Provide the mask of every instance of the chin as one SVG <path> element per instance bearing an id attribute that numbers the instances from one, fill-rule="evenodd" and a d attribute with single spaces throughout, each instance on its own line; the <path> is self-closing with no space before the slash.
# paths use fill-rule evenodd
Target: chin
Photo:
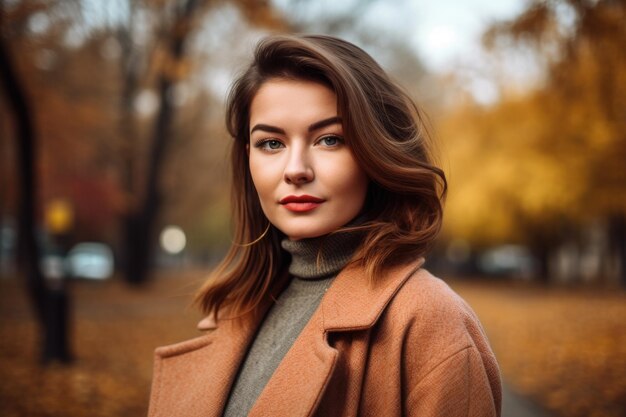
<path id="1" fill-rule="evenodd" d="M 301 226 L 297 225 L 286 225 L 274 224 L 280 230 L 291 240 L 297 240 L 316 237 L 321 236 L 328 233 L 321 229 L 316 227 L 312 227 L 313 225 L 309 224 L 305 224 Z"/>
<path id="2" fill-rule="evenodd" d="M 298 231 L 300 232 L 285 233 L 287 237 L 291 240 L 297 240 L 320 237 L 330 232 L 306 232 Z"/>
<path id="3" fill-rule="evenodd" d="M 317 227 L 314 225 L 309 224 L 304 227 L 287 227 L 283 228 L 277 227 L 291 240 L 297 240 L 320 237 L 332 232 L 340 227 L 340 225 L 334 226 Z"/>

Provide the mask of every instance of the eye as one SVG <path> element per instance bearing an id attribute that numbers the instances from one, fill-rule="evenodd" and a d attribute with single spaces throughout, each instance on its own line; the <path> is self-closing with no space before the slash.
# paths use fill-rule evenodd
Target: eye
<path id="1" fill-rule="evenodd" d="M 281 147 L 282 145 L 282 143 L 276 140 L 269 140 L 264 143 L 264 144 L 271 149 L 277 149 Z"/>
<path id="2" fill-rule="evenodd" d="M 274 139 L 264 139 L 255 143 L 254 147 L 264 150 L 276 150 L 281 148 L 285 146 L 278 140 Z"/>
<path id="3" fill-rule="evenodd" d="M 340 137 L 335 135 L 329 135 L 321 138 L 317 143 L 327 147 L 335 147 L 343 143 L 343 138 Z"/>

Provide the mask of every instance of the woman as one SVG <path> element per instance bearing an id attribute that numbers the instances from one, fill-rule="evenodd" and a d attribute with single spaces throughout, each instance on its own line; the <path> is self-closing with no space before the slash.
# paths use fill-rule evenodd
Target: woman
<path id="1" fill-rule="evenodd" d="M 196 300 L 208 316 L 199 326 L 206 334 L 190 341 L 157 349 L 150 409 L 150 416 L 498 416 L 500 412 L 500 382 L 497 364 L 476 315 L 448 286 L 421 268 L 423 258 L 440 229 L 446 181 L 443 172 L 433 165 L 423 118 L 409 98 L 365 52 L 350 43 L 327 36 L 271 36 L 258 44 L 253 62 L 232 87 L 227 106 L 227 126 L 234 140 L 232 153 L 235 241 L 226 257 L 200 291 Z"/>

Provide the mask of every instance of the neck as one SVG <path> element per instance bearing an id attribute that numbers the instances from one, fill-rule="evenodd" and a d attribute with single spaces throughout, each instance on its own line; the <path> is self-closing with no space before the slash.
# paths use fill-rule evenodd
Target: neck
<path id="1" fill-rule="evenodd" d="M 286 239 L 282 241 L 282 246 L 291 256 L 291 263 L 289 269 L 289 273 L 301 279 L 320 279 L 335 275 L 346 266 L 363 240 L 364 235 L 364 231 L 354 231 L 350 232 L 338 232 L 323 236 L 314 238 L 302 239 L 295 241 Z M 353 221 L 350 225 L 355 225 Z"/>

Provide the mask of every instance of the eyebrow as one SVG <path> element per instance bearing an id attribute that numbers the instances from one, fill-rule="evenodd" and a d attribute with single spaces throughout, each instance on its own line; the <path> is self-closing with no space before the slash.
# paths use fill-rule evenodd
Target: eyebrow
<path id="1" fill-rule="evenodd" d="M 308 131 L 311 132 L 335 124 L 341 124 L 342 122 L 340 117 L 335 116 L 335 117 L 328 118 L 314 123 L 308 127 Z M 250 134 L 257 130 L 265 131 L 265 132 L 281 134 L 285 134 L 284 129 L 277 127 L 265 124 L 257 124 L 251 129 Z"/>

